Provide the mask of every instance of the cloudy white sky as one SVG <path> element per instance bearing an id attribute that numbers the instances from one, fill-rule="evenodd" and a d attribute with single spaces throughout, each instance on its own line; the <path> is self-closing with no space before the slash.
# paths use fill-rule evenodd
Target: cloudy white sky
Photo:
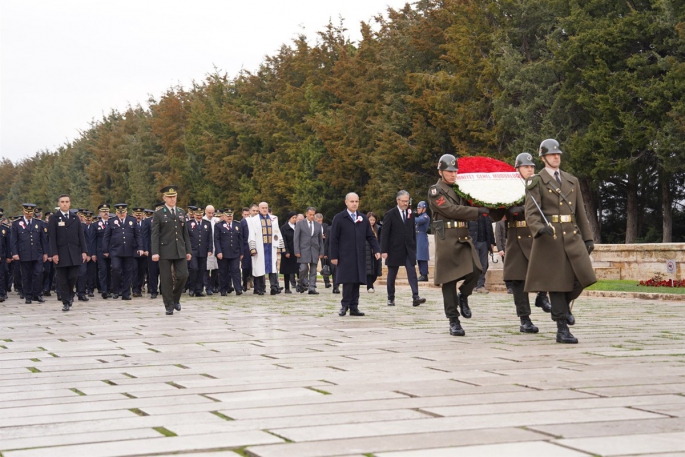
<path id="1" fill-rule="evenodd" d="M 91 120 L 100 118 L 112 109 L 124 109 L 129 105 L 144 104 L 151 94 L 156 99 L 169 87 L 178 85 L 189 86 L 193 80 L 201 80 L 216 67 L 234 77 L 241 69 L 254 70 L 269 55 L 302 32 L 312 39 L 331 19 L 336 25 L 343 16 L 351 40 L 359 40 L 359 24 L 391 8 L 400 9 L 408 0 L 192 0 L 1 0 L 0 5 L 0 156 L 16 162 L 41 150 L 51 150 L 77 137 L 79 131 L 87 129 Z"/>

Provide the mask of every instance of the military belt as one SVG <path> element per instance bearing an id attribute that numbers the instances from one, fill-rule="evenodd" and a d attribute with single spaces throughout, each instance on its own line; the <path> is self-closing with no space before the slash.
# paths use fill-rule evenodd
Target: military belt
<path id="1" fill-rule="evenodd" d="M 572 215 L 551 215 L 553 216 L 548 216 L 548 220 L 551 222 L 558 223 L 569 223 L 574 222 L 573 217 Z"/>
<path id="2" fill-rule="evenodd" d="M 509 228 L 518 228 L 527 227 L 527 225 L 526 221 L 512 221 L 514 222 L 509 222 L 507 226 Z"/>
<path id="3" fill-rule="evenodd" d="M 448 228 L 468 228 L 467 222 L 461 221 L 446 221 L 445 223 L 445 227 Z"/>

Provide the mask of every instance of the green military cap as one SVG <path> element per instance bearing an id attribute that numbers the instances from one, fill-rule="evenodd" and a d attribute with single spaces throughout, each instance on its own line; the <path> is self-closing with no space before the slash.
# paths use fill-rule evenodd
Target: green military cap
<path id="1" fill-rule="evenodd" d="M 171 197 L 177 196 L 178 186 L 174 185 L 170 185 L 161 189 L 160 191 L 164 196 Z"/>

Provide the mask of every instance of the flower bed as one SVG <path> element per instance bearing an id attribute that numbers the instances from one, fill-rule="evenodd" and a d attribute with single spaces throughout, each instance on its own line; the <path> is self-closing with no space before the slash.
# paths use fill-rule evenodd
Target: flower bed
<path id="1" fill-rule="evenodd" d="M 454 189 L 457 194 L 468 201 L 473 206 L 480 206 L 493 209 L 509 207 L 519 205 L 525 200 L 525 186 L 523 180 L 513 166 L 501 161 L 486 157 L 464 157 L 458 159 L 458 173 Z"/>
<path id="2" fill-rule="evenodd" d="M 644 281 L 639 281 L 640 286 L 658 287 L 681 288 L 685 287 L 685 280 L 675 280 L 671 279 L 667 280 L 656 280 L 654 278 Z"/>

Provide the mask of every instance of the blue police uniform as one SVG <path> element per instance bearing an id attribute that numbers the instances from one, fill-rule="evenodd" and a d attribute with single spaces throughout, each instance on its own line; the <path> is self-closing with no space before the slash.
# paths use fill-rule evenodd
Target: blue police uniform
<path id="1" fill-rule="evenodd" d="M 212 251 L 212 241 L 213 237 L 212 222 L 202 218 L 199 222 L 196 220 L 190 220 L 187 224 L 188 231 L 191 247 L 192 257 L 188 264 L 190 272 L 189 281 L 190 288 L 194 293 L 195 296 L 201 296 L 205 281 L 205 276 L 207 269 L 207 261 L 208 253 Z"/>
<path id="2" fill-rule="evenodd" d="M 10 232 L 10 228 L 0 224 L 0 302 L 7 300 L 7 290 L 8 284 L 7 280 L 8 276 L 8 271 L 6 259 L 11 257 L 10 239 L 11 237 Z M 2 212 L 0 209 L 0 217 L 2 217 Z"/>
<path id="3" fill-rule="evenodd" d="M 252 263 L 249 245 L 248 244 L 248 234 L 249 229 L 247 221 L 244 217 L 240 222 L 240 228 L 243 234 L 242 250 L 243 258 L 241 262 L 242 274 L 242 282 L 243 290 L 248 290 L 248 283 L 252 277 Z"/>
<path id="4" fill-rule="evenodd" d="M 95 227 L 96 251 L 95 249 L 97 260 L 98 290 L 101 294 L 103 298 L 108 298 L 111 293 L 111 259 L 104 256 L 104 236 L 108 222 L 109 221 L 101 220 L 96 223 L 94 223 Z"/>
<path id="5" fill-rule="evenodd" d="M 143 244 L 143 250 L 149 253 L 147 257 L 146 257 L 148 273 L 148 291 L 151 295 L 151 298 L 156 298 L 158 294 L 159 276 L 159 263 L 152 261 L 151 248 L 151 231 L 152 217 L 148 217 L 141 222 L 141 233 Z"/>
<path id="6" fill-rule="evenodd" d="M 43 222 L 34 218 L 27 220 L 25 216 L 12 224 L 11 235 L 11 247 L 12 255 L 18 255 L 21 272 L 22 284 L 22 291 L 28 304 L 34 299 L 42 303 L 42 280 L 44 255 L 48 253 L 47 244 L 47 236 Z"/>
<path id="7" fill-rule="evenodd" d="M 95 273 L 93 269 L 94 265 L 92 261 L 82 263 L 79 268 L 77 284 L 77 293 L 79 301 L 88 301 L 87 294 L 89 289 L 88 288 L 89 276 Z M 87 250 L 86 252 L 89 257 L 96 255 L 96 240 L 95 238 L 96 226 L 93 224 L 82 223 L 82 228 L 84 235 Z"/>
<path id="8" fill-rule="evenodd" d="M 242 294 L 242 289 L 240 273 L 240 257 L 243 251 L 243 239 L 245 235 L 241 228 L 241 224 L 235 221 L 229 222 L 221 221 L 216 224 L 214 228 L 214 237 L 215 255 L 217 256 L 220 275 L 220 291 L 222 296 L 226 294 L 228 290 L 235 289 L 237 295 Z M 218 259 L 218 254 L 222 254 L 222 258 Z"/>
<path id="9" fill-rule="evenodd" d="M 112 279 L 112 292 L 115 299 L 121 294 L 124 300 L 131 300 L 131 286 L 134 255 L 138 250 L 142 250 L 142 245 L 140 229 L 135 218 L 127 215 L 123 220 L 118 216 L 110 218 L 106 226 L 103 241 L 103 252 L 108 253 L 111 261 Z"/>
<path id="10" fill-rule="evenodd" d="M 420 280 L 427 281 L 428 272 L 429 250 L 428 229 L 430 225 L 430 217 L 426 212 L 415 216 L 416 238 L 416 244 L 417 248 L 416 253 L 416 257 L 419 268 Z M 419 207 L 426 207 L 425 202 L 419 202 Z"/>

